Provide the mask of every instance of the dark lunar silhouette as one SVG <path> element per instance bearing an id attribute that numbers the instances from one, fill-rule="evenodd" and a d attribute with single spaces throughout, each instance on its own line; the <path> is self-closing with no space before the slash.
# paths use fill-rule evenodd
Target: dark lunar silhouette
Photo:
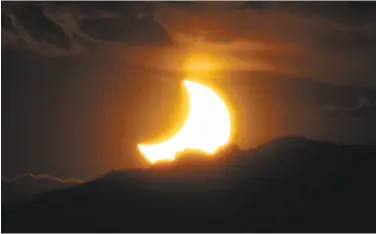
<path id="1" fill-rule="evenodd" d="M 28 202 L 2 206 L 2 232 L 376 232 L 375 216 L 376 200 L 375 182 L 376 176 L 376 147 L 341 145 L 314 141 L 298 137 L 285 137 L 270 142 L 252 150 L 243 151 L 234 146 L 227 150 L 223 149 L 218 157 L 200 160 L 198 155 L 183 155 L 174 163 L 157 165 L 145 170 L 114 171 L 96 179 L 71 188 L 45 193 Z M 194 157 L 196 160 L 179 160 L 185 157 Z"/>

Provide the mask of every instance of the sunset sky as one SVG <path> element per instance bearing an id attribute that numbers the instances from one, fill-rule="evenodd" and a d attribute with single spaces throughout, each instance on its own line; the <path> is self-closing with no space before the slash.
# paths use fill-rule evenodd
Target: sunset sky
<path id="1" fill-rule="evenodd" d="M 43 173 L 67 177 L 91 178 L 114 168 L 130 168 L 142 166 L 146 163 L 137 152 L 136 145 L 141 141 L 171 134 L 185 113 L 182 104 L 186 94 L 179 83 L 183 79 L 192 76 L 222 91 L 234 117 L 234 142 L 244 148 L 251 148 L 277 137 L 288 135 L 300 135 L 319 140 L 356 144 L 376 144 L 376 4 L 371 2 L 170 2 L 50 2 L 20 3 L 2 2 L 2 136 L 2 175 L 13 176 L 22 173 Z"/>

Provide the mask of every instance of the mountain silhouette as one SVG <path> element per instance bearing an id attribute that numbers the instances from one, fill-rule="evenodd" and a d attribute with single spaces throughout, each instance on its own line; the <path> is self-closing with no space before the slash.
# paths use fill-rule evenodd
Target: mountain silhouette
<path id="1" fill-rule="evenodd" d="M 218 156 L 209 158 L 190 151 L 187 155 L 180 155 L 175 162 L 158 164 L 146 169 L 119 171 L 112 171 L 98 178 L 73 187 L 44 193 L 33 200 L 21 203 L 2 206 L 2 216 L 3 232 L 376 232 L 375 218 L 376 198 L 375 183 L 376 147 L 370 146 L 342 145 L 315 141 L 300 137 L 283 137 L 246 151 L 233 146 L 228 149 L 221 150 Z"/>

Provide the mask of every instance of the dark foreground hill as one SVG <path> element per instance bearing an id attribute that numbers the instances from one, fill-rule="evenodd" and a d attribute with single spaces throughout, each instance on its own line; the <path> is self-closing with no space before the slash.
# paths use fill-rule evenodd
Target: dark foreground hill
<path id="1" fill-rule="evenodd" d="M 27 203 L 2 207 L 2 232 L 376 232 L 376 226 L 376 147 L 340 145 L 312 141 L 302 138 L 289 137 L 276 140 L 250 151 L 241 151 L 236 148 L 222 152 L 218 157 L 210 158 L 189 157 L 171 164 L 159 165 L 146 170 L 112 172 L 97 179 L 72 188 L 46 193 Z"/>

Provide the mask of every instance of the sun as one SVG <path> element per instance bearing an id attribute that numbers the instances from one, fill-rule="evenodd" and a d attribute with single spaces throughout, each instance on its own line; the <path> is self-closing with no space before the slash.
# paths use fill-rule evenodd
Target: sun
<path id="1" fill-rule="evenodd" d="M 151 164 L 161 160 L 174 160 L 177 153 L 187 149 L 200 150 L 209 154 L 215 153 L 218 148 L 228 143 L 231 135 L 231 123 L 230 114 L 222 98 L 212 89 L 198 83 L 186 80 L 183 83 L 188 92 L 189 98 L 189 114 L 183 126 L 176 135 L 165 141 L 157 144 L 148 145 L 146 144 L 139 144 L 138 149 Z"/>

